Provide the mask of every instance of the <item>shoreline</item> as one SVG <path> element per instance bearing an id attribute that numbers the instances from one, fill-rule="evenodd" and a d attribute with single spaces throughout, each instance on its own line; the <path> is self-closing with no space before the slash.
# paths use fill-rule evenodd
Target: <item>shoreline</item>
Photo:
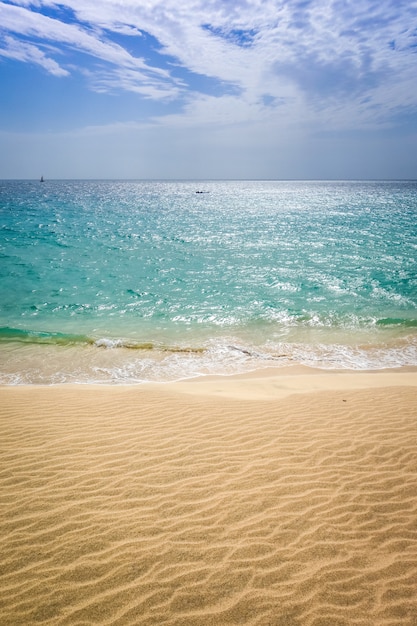
<path id="1" fill-rule="evenodd" d="M 152 341 L 148 344 L 141 343 L 137 350 L 125 339 L 120 346 L 104 339 L 96 344 L 70 345 L 6 342 L 2 346 L 0 385 L 42 385 L 69 384 L 132 385 L 154 383 L 174 383 L 194 379 L 221 377 L 233 379 L 237 376 L 251 377 L 269 369 L 278 376 L 298 371 L 308 373 L 313 371 L 335 373 L 397 372 L 417 369 L 417 351 L 416 334 L 410 333 L 404 341 L 398 338 L 397 342 L 380 343 L 370 346 L 359 344 L 322 344 L 296 343 L 292 345 L 283 345 L 275 351 L 270 347 L 251 345 L 250 341 L 239 342 L 236 338 L 213 340 L 212 344 L 188 342 L 182 347 L 173 341 L 171 347 L 160 346 Z"/>
<path id="2" fill-rule="evenodd" d="M 228 377 L 207 377 L 171 383 L 97 385 L 79 384 L 0 386 L 0 493 L 4 506 L 0 515 L 2 554 L 0 621 L 5 624 L 69 626 L 76 623 L 127 626 L 174 626 L 265 625 L 370 624 L 414 626 L 417 607 L 414 584 L 417 567 L 417 367 L 409 371 L 339 372 L 290 367 L 285 373 L 275 369 Z"/>
<path id="3" fill-rule="evenodd" d="M 5 389 L 52 389 L 56 388 L 69 389 L 136 389 L 140 390 L 165 389 L 175 392 L 209 395 L 224 392 L 238 398 L 240 389 L 245 397 L 251 388 L 259 392 L 263 388 L 266 398 L 269 394 L 274 398 L 283 397 L 292 393 L 302 393 L 318 391 L 328 391 L 346 389 L 362 389 L 389 386 L 417 386 L 417 366 L 405 366 L 393 368 L 362 370 L 336 369 L 324 369 L 297 364 L 280 367 L 263 367 L 245 372 L 230 374 L 205 374 L 169 381 L 118 382 L 77 382 L 0 384 L 0 392 Z"/>

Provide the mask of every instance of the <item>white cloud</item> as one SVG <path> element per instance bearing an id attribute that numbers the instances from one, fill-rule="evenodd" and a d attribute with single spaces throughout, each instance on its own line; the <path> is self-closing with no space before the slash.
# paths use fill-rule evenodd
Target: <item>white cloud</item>
<path id="1" fill-rule="evenodd" d="M 110 70 L 105 69 L 83 70 L 84 74 L 89 77 L 90 84 L 93 89 L 98 92 L 114 92 L 122 90 L 138 94 L 145 98 L 153 100 L 171 100 L 177 98 L 180 92 L 179 81 L 175 84 L 171 81 L 167 81 L 155 80 L 155 78 L 137 70 L 126 68 L 114 68 Z"/>
<path id="2" fill-rule="evenodd" d="M 9 36 L 5 36 L 5 47 L 0 50 L 0 56 L 11 59 L 35 64 L 41 66 L 51 74 L 55 76 L 66 76 L 70 73 L 63 68 L 54 60 L 47 57 L 43 51 L 34 45 L 19 41 Z"/>
<path id="3" fill-rule="evenodd" d="M 123 47 L 106 39 L 100 30 L 93 30 L 96 25 L 92 24 L 89 33 L 85 27 L 66 23 L 27 9 L 0 3 L 0 18 L 1 30 L 12 32 L 22 37 L 33 38 L 37 41 L 52 42 L 63 45 L 70 49 L 87 54 L 101 62 L 105 62 L 117 68 L 115 84 L 119 87 L 123 86 L 120 81 L 120 71 L 124 68 L 132 86 L 144 83 L 148 85 L 153 84 L 152 96 L 158 98 L 167 96 L 172 97 L 172 90 L 167 88 L 167 83 L 175 84 L 167 70 L 157 67 L 149 66 L 142 58 L 134 57 Z M 44 55 L 42 65 L 49 71 L 59 66 Z M 20 60 L 37 63 L 35 54 L 20 54 Z M 30 49 L 30 44 L 22 44 L 22 48 Z M 4 57 L 10 48 L 9 44 L 4 50 Z M 61 75 L 69 72 L 61 69 Z M 36 45 L 32 44 L 32 52 Z M 36 47 L 40 50 L 39 42 Z M 132 81 L 134 74 L 136 79 Z"/>
<path id="4" fill-rule="evenodd" d="M 183 112 L 167 116 L 163 124 L 187 124 L 260 122 L 280 124 L 284 114 L 286 123 L 316 124 L 316 128 L 360 128 L 385 123 L 400 110 L 417 108 L 415 36 L 416 6 L 408 0 L 365 0 L 358 2 L 350 0 L 180 0 L 64 0 L 57 2 L 50 0 L 17 0 L 12 4 L 0 4 L 0 29 L 26 39 L 20 46 L 8 44 L 2 53 L 24 61 L 37 63 L 58 76 L 69 70 L 62 57 L 58 61 L 52 49 L 47 52 L 41 42 L 60 44 L 66 49 L 84 52 L 96 60 L 97 66 L 85 72 L 93 89 L 100 91 L 126 90 L 154 100 L 179 99 L 183 104 Z M 140 33 L 148 33 L 159 42 L 160 48 L 154 52 L 152 62 L 133 55 L 111 36 L 121 34 L 141 37 Z M 218 80 L 217 93 L 203 95 L 194 75 Z M 74 13 L 78 22 L 69 24 L 57 19 L 63 8 Z M 41 14 L 43 6 L 57 11 L 55 20 Z M 266 99 L 277 106 L 266 106 Z M 182 69 L 183 80 L 177 77 Z"/>

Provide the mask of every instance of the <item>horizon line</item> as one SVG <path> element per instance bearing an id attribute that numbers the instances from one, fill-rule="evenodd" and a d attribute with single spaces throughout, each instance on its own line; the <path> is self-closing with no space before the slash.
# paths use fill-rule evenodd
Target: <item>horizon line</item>
<path id="1" fill-rule="evenodd" d="M 314 177 L 274 178 L 268 177 L 250 178 L 252 177 L 238 178 L 234 177 L 228 178 L 160 178 L 153 177 L 141 178 L 124 178 L 96 177 L 80 178 L 74 177 L 64 178 L 56 177 L 46 178 L 42 175 L 42 182 L 77 181 L 93 181 L 110 182 L 114 181 L 123 182 L 230 182 L 246 182 L 342 182 L 393 182 L 397 181 L 405 182 L 410 181 L 412 182 L 417 181 L 417 177 L 415 178 L 406 177 L 402 178 L 359 178 L 355 177 L 351 178 L 325 178 Z M 12 178 L 0 178 L 0 182 L 14 181 L 37 182 L 41 182 L 39 177 L 23 178 Z"/>

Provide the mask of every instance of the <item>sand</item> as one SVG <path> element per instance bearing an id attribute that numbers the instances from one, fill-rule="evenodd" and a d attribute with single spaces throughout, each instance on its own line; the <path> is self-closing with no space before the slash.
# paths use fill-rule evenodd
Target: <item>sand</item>
<path id="1" fill-rule="evenodd" d="M 266 626 L 417 625 L 417 375 L 416 371 L 356 374 L 296 372 L 268 372 L 229 379 L 204 379 L 167 385 L 14 387 L 0 387 L 0 521 L 1 565 L 0 624 L 4 625 L 155 625 L 200 626 L 242 624 Z"/>

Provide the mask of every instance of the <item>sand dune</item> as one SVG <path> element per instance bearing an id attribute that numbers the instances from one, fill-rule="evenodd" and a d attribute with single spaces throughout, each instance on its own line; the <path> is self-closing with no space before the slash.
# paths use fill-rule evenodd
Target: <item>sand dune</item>
<path id="1" fill-rule="evenodd" d="M 262 626 L 417 625 L 417 374 L 386 375 L 316 375 L 307 393 L 303 377 L 292 380 L 271 376 L 136 387 L 25 387 L 0 389 L 1 588 L 0 617 L 1 625 L 151 625 L 200 626 L 239 624 Z"/>

